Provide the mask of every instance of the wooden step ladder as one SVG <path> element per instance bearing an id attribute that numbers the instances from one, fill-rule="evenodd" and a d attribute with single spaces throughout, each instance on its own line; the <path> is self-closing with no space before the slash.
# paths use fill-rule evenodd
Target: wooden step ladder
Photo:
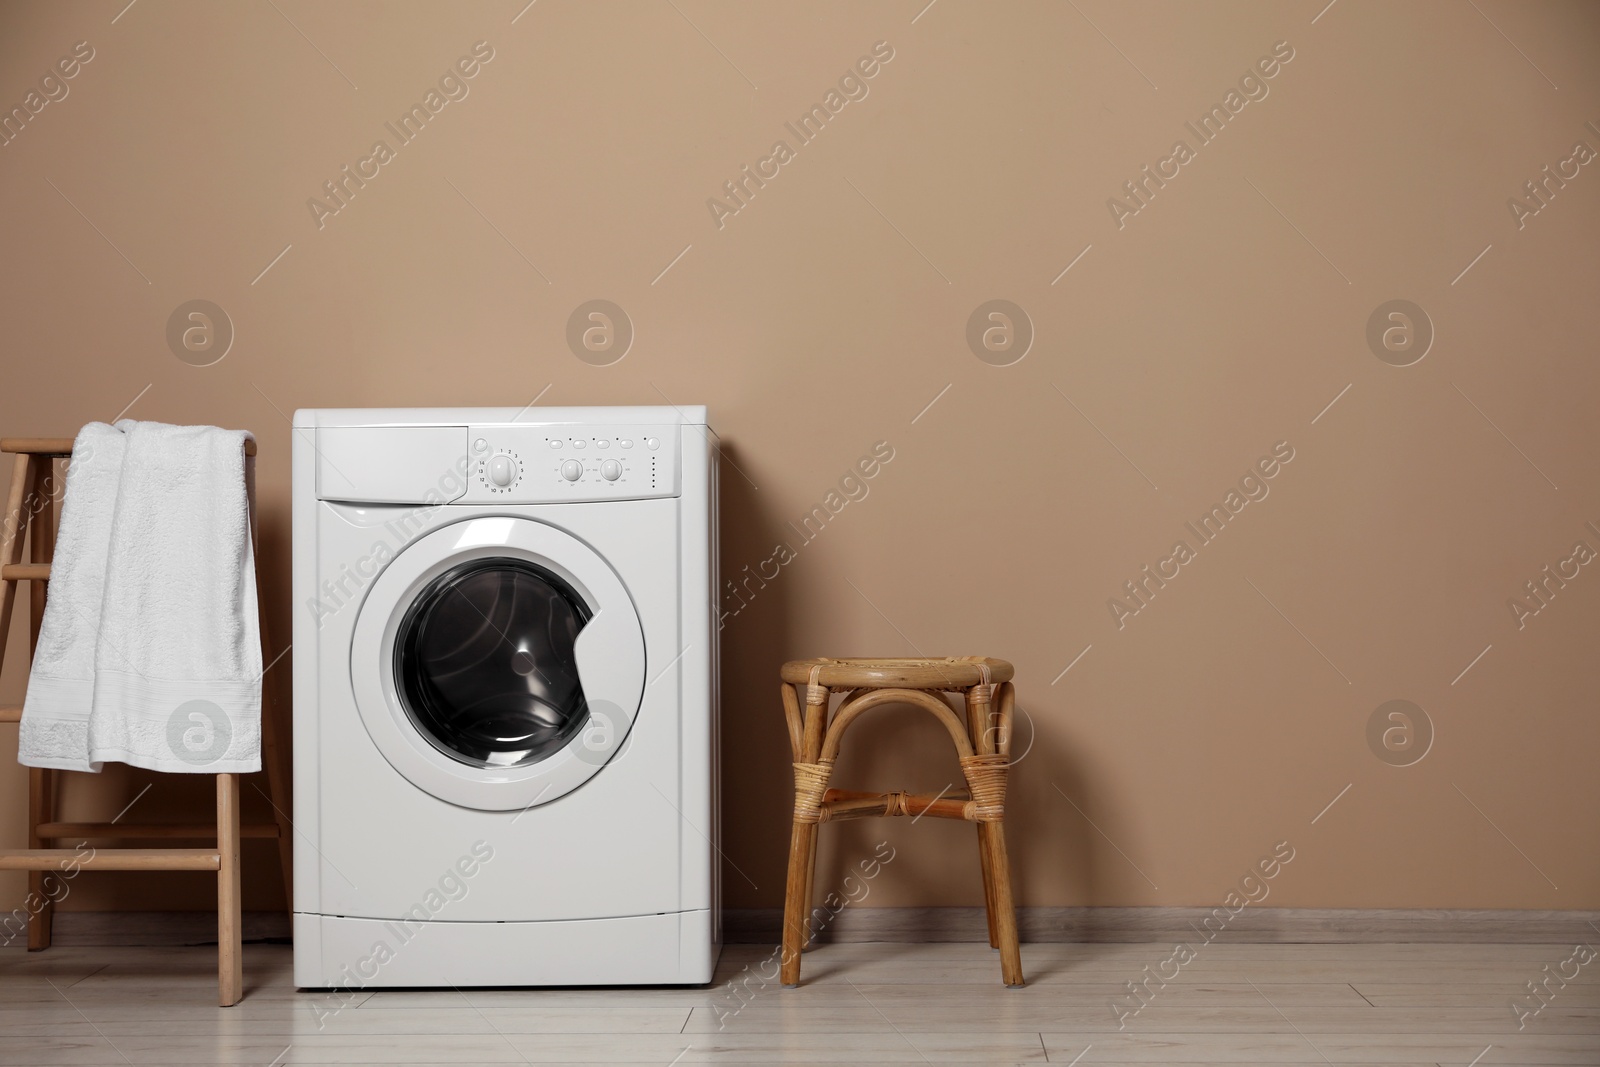
<path id="1" fill-rule="evenodd" d="M 64 772 L 29 767 L 28 849 L 0 850 L 0 870 L 29 870 L 28 949 L 39 950 L 50 946 L 54 903 L 50 878 L 73 877 L 79 869 L 136 871 L 199 870 L 216 872 L 218 889 L 219 1005 L 232 1006 L 242 997 L 240 838 L 277 838 L 286 897 L 292 914 L 292 829 L 286 810 L 288 790 L 276 726 L 275 699 L 278 690 L 271 660 L 266 659 L 267 631 L 263 610 L 260 619 L 263 647 L 262 756 L 274 822 L 240 825 L 238 773 L 216 774 L 216 824 L 154 824 L 56 821 L 57 786 Z M 0 453 L 15 454 L 0 554 L 0 666 L 4 661 L 18 582 L 30 582 L 29 663 L 37 644 L 47 595 L 56 534 L 58 490 L 55 462 L 72 456 L 71 438 L 0 438 Z M 93 848 L 85 855 L 80 845 L 91 841 L 180 840 L 215 840 L 212 847 Z M 245 440 L 246 485 L 251 509 L 251 537 L 255 543 L 254 480 L 255 441 Z M 21 705 L 0 705 L 0 723 L 20 723 Z M 258 611 L 262 602 L 259 547 L 257 542 Z M 64 847 L 62 842 L 80 842 L 79 848 Z"/>

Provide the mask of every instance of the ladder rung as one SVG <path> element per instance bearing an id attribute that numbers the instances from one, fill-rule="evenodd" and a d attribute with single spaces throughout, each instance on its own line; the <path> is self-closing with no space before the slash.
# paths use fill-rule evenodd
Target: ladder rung
<path id="1" fill-rule="evenodd" d="M 0 580 L 50 580 L 51 564 L 47 563 L 20 563 L 0 566 Z"/>
<path id="2" fill-rule="evenodd" d="M 72 437 L 0 437 L 0 453 L 18 453 L 27 456 L 70 456 L 72 452 Z M 256 440 L 252 438 L 245 438 L 245 454 L 250 457 L 256 455 Z"/>
<path id="3" fill-rule="evenodd" d="M 0 723 L 19 723 L 22 715 L 22 705 L 0 705 Z"/>
<path id="4" fill-rule="evenodd" d="M 39 838 L 47 840 L 116 838 L 129 840 L 148 839 L 213 839 L 218 835 L 215 824 L 154 824 L 75 822 L 46 822 L 38 825 L 35 832 Z M 278 838 L 278 828 L 275 823 L 241 824 L 241 836 L 245 838 Z"/>
<path id="5" fill-rule="evenodd" d="M 27 454 L 45 456 L 70 456 L 73 450 L 74 438 L 0 438 L 0 453 Z M 247 438 L 244 445 L 244 451 L 247 456 L 256 456 L 257 446 L 254 438 Z"/>
<path id="6" fill-rule="evenodd" d="M 0 442 L 0 452 L 8 453 L 53 456 L 69 456 L 73 449 L 74 440 L 70 438 L 2 438 Z"/>
<path id="7" fill-rule="evenodd" d="M 57 849 L 0 850 L 0 870 L 24 870 L 57 871 L 75 865 L 83 869 L 110 870 L 220 870 L 219 851 L 213 848 L 97 849 L 86 855 L 76 849 Z"/>

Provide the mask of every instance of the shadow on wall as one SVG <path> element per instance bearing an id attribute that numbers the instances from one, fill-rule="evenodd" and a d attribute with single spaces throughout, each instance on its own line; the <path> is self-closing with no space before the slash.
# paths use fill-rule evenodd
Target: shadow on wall
<path id="1" fill-rule="evenodd" d="M 293 667 L 292 632 L 293 614 L 291 570 L 291 515 L 288 499 L 279 507 L 259 510 L 257 537 L 267 591 L 263 598 L 268 673 L 263 674 L 263 701 L 271 700 L 287 793 L 277 801 L 293 820 Z M 262 772 L 244 777 L 240 786 L 247 815 L 253 804 L 260 807 L 260 821 L 271 823 L 273 816 L 266 773 Z M 268 841 L 263 851 L 271 856 L 262 860 L 273 868 L 257 867 L 258 877 L 246 877 L 246 908 L 253 906 L 248 895 L 251 882 L 269 882 L 280 890 L 284 880 L 278 871 L 279 855 L 275 842 Z M 289 910 L 289 902 L 277 899 L 258 900 L 253 907 L 264 910 Z"/>
<path id="2" fill-rule="evenodd" d="M 763 510 L 759 492 L 746 473 L 752 464 L 737 446 L 724 440 L 720 446 L 720 550 L 721 586 L 716 600 L 721 618 L 721 682 L 722 686 L 721 765 L 723 883 L 724 905 L 732 908 L 781 907 L 787 858 L 793 778 L 779 687 L 779 668 L 792 644 L 793 582 L 799 580 L 784 567 L 770 581 L 761 578 L 761 564 L 774 556 L 774 530 L 784 529 L 782 519 Z"/>

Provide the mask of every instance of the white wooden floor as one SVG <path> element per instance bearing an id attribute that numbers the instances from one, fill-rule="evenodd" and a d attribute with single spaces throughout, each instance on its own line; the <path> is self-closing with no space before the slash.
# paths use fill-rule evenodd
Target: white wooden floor
<path id="1" fill-rule="evenodd" d="M 1520 1031 L 1511 1005 L 1570 956 L 1572 945 L 1208 945 L 1119 1030 L 1113 999 L 1132 1006 L 1125 985 L 1170 956 L 1172 945 L 1024 945 L 1027 989 L 1003 989 L 996 957 L 985 945 L 854 944 L 824 946 L 806 955 L 803 988 L 790 991 L 750 976 L 771 950 L 731 945 L 710 989 L 391 991 L 355 994 L 345 1005 L 328 995 L 294 991 L 287 946 L 245 946 L 246 998 L 235 1008 L 216 1008 L 212 949 L 55 948 L 43 953 L 0 952 L 0 1064 L 671 1063 L 1133 1064 L 1600 1065 L 1600 959 L 1586 965 Z M 726 983 L 749 978 L 741 998 Z"/>

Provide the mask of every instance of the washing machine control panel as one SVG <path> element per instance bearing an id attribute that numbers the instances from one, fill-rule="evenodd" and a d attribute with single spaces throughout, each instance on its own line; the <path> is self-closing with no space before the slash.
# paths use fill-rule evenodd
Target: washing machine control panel
<path id="1" fill-rule="evenodd" d="M 695 433 L 695 428 L 674 426 L 506 425 L 468 427 L 469 486 L 457 503 L 501 502 L 538 503 L 675 496 L 678 492 L 678 445 L 680 432 Z"/>

